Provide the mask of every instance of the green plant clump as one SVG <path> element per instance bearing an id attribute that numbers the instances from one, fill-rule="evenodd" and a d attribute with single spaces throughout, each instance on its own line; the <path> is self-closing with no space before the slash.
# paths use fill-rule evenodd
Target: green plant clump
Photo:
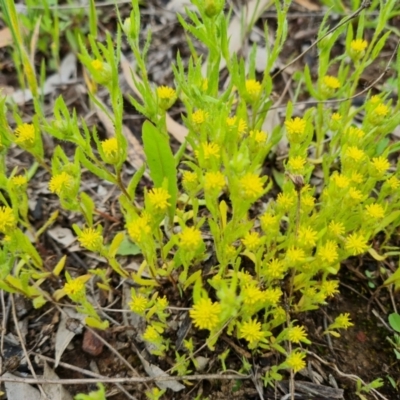
<path id="1" fill-rule="evenodd" d="M 373 37 L 364 40 L 365 7 L 357 14 L 357 30 L 346 15 L 334 31 L 328 31 L 328 14 L 321 23 L 317 43 L 319 55 L 317 79 L 313 81 L 308 66 L 297 76 L 298 92 L 305 91 L 317 101 L 301 115 L 296 114 L 294 103 L 287 103 L 285 120 L 266 133 L 262 125 L 274 107 L 272 67 L 280 55 L 287 36 L 288 25 L 286 16 L 291 1 L 276 1 L 277 27 L 274 44 L 267 47 L 267 65 L 261 77 L 255 71 L 256 48 L 252 49 L 248 63 L 230 51 L 227 27 L 230 16 L 225 14 L 223 0 L 208 1 L 192 0 L 197 9 L 178 17 L 187 34 L 191 57 L 186 68 L 179 54 L 173 67 L 175 87 L 155 87 L 149 80 L 146 68 L 146 57 L 151 41 L 150 33 L 143 46 L 140 39 L 140 12 L 137 1 L 133 1 L 131 17 L 121 22 L 116 38 L 108 35 L 103 43 L 92 35 L 78 37 L 79 58 L 85 69 L 91 102 L 112 120 L 114 136 L 104 140 L 69 108 L 61 96 L 55 101 L 53 118 L 46 117 L 35 72 L 24 46 L 13 1 L 3 0 L 3 12 L 13 33 L 24 78 L 33 95 L 35 114 L 30 123 L 24 123 L 18 109 L 1 100 L 0 127 L 1 142 L 0 215 L 1 249 L 0 289 L 13 293 L 19 293 L 31 299 L 37 309 L 50 301 L 68 297 L 86 317 L 85 324 L 98 329 L 108 329 L 109 321 L 103 319 L 86 294 L 86 282 L 93 279 L 100 291 L 112 292 L 111 274 L 133 281 L 130 310 L 144 318 L 147 325 L 141 336 L 151 347 L 154 354 L 162 356 L 175 348 L 168 338 L 171 299 L 163 295 L 163 288 L 172 284 L 180 298 L 186 298 L 193 329 L 185 341 L 186 358 L 176 350 L 176 371 L 182 375 L 187 373 L 194 354 L 201 345 L 196 339 L 196 330 L 208 331 L 207 345 L 212 351 L 223 333 L 242 341 L 252 352 L 273 351 L 280 355 L 278 363 L 269 369 L 264 378 L 266 384 L 282 378 L 282 371 L 298 372 L 306 366 L 304 345 L 311 344 L 305 328 L 292 317 L 300 313 L 318 309 L 339 292 L 338 272 L 342 261 L 368 252 L 379 261 L 386 257 L 371 241 L 382 231 L 388 239 L 400 224 L 400 192 L 399 167 L 392 162 L 391 155 L 399 150 L 399 144 L 391 142 L 388 136 L 400 122 L 400 104 L 394 105 L 386 93 L 372 96 L 368 90 L 364 105 L 353 107 L 350 100 L 356 97 L 361 75 L 378 57 L 390 33 L 385 26 L 396 1 L 382 2 Z M 72 225 L 82 248 L 101 256 L 107 266 L 74 277 L 65 271 L 65 283 L 52 292 L 46 283 L 52 276 L 60 276 L 67 260 L 64 256 L 52 271 L 47 270 L 36 247 L 42 233 L 57 219 L 57 212 L 37 231 L 28 220 L 28 191 L 30 181 L 38 169 L 48 170 L 50 192 L 58 196 L 61 209 L 81 216 L 84 223 Z M 123 131 L 123 96 L 119 82 L 119 69 L 123 34 L 135 56 L 136 68 L 131 74 L 140 97 L 130 98 L 132 104 L 146 119 L 142 131 L 146 163 L 128 182 L 124 182 L 123 173 L 128 151 L 128 143 Z M 102 221 L 92 199 L 83 190 L 81 179 L 83 169 L 120 190 L 119 205 L 124 223 L 122 230 L 104 235 Z M 168 111 L 178 99 L 185 107 L 181 118 L 189 131 L 179 151 L 173 154 L 167 129 Z M 29 171 L 6 169 L 7 155 L 11 146 L 17 146 L 31 155 L 36 161 Z M 274 172 L 274 179 L 262 173 L 264 163 L 274 155 L 277 144 L 288 142 L 288 151 L 284 160 L 285 173 Z M 128 243 L 135 243 L 144 259 L 138 271 L 129 272 L 121 264 L 120 248 Z M 345 312 L 334 319 L 325 332 L 340 337 L 338 330 L 353 326 L 349 314 Z M 42 139 L 43 135 L 50 135 L 62 142 L 55 149 L 50 163 L 45 156 Z M 137 195 L 137 188 L 147 167 L 154 186 L 144 192 L 144 199 Z M 99 87 L 106 89 L 110 95 L 111 111 L 95 95 Z M 333 57 L 331 50 L 340 38 L 346 43 L 342 54 Z M 206 57 L 200 57 L 191 41 L 195 38 L 208 50 Z M 67 143 L 75 146 L 75 156 L 69 158 L 62 147 Z M 223 62 L 230 77 L 222 81 L 220 67 Z M 16 128 L 7 123 L 7 114 L 12 109 Z M 316 170 L 322 178 L 316 187 L 311 179 Z M 400 70 L 400 51 L 394 64 L 398 74 Z M 361 126 L 355 124 L 355 116 L 363 115 Z M 399 285 L 400 277 L 389 282 Z"/>

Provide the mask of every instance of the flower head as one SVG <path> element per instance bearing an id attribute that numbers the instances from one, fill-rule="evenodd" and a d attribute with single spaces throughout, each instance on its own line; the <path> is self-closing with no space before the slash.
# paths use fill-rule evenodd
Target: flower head
<path id="1" fill-rule="evenodd" d="M 252 101 L 256 101 L 259 97 L 261 93 L 262 87 L 262 85 L 257 81 L 253 79 L 248 79 L 250 80 L 246 80 L 245 85 L 247 94 Z"/>
<path id="2" fill-rule="evenodd" d="M 330 264 L 334 263 L 338 258 L 338 250 L 337 252 L 338 247 L 337 243 L 331 240 L 328 240 L 324 245 L 319 248 L 317 253 L 320 259 Z"/>
<path id="3" fill-rule="evenodd" d="M 257 199 L 262 195 L 264 190 L 263 185 L 262 179 L 257 175 L 252 173 L 246 173 L 240 180 L 240 185 L 244 195 L 247 199 L 253 201 Z"/>
<path id="4" fill-rule="evenodd" d="M 223 189 L 225 185 L 225 178 L 223 174 L 219 171 L 215 172 L 207 172 L 205 175 L 205 181 L 204 186 L 206 191 L 219 191 Z"/>
<path id="5" fill-rule="evenodd" d="M 52 177 L 49 183 L 49 188 L 52 193 L 57 193 L 55 194 L 59 195 L 64 191 L 70 189 L 73 183 L 73 177 L 64 171 L 59 174 Z"/>
<path id="6" fill-rule="evenodd" d="M 381 219 L 384 217 L 385 213 L 384 209 L 383 208 L 380 204 L 374 203 L 375 204 L 370 204 L 365 207 L 366 213 L 368 216 L 374 219 Z"/>
<path id="7" fill-rule="evenodd" d="M 91 64 L 92 68 L 97 71 L 102 71 L 103 67 L 103 62 L 101 60 L 97 59 L 93 60 L 92 59 Z"/>
<path id="8" fill-rule="evenodd" d="M 365 40 L 361 39 L 354 39 L 356 40 L 352 40 L 350 44 L 351 49 L 355 52 L 361 53 L 362 52 L 367 48 L 368 44 L 369 43 Z"/>
<path id="9" fill-rule="evenodd" d="M 286 270 L 285 264 L 280 260 L 275 258 L 274 258 L 268 262 L 266 266 L 266 275 L 271 279 L 281 279 L 283 276 Z"/>
<path id="10" fill-rule="evenodd" d="M 326 297 L 331 297 L 335 294 L 339 293 L 338 287 L 339 285 L 339 281 L 334 280 L 330 280 L 328 281 L 324 281 L 321 285 L 321 292 L 323 292 Z"/>
<path id="11" fill-rule="evenodd" d="M 162 109 L 166 110 L 172 106 L 175 102 L 177 98 L 177 96 L 176 92 L 173 88 L 166 86 L 161 86 L 156 89 L 157 96 L 159 100 L 159 104 Z"/>
<path id="12" fill-rule="evenodd" d="M 376 173 L 377 173 L 380 175 L 382 175 L 389 169 L 390 165 L 388 161 L 385 157 L 381 156 L 373 158 L 372 159 L 371 163 Z"/>
<path id="13" fill-rule="evenodd" d="M 204 110 L 199 109 L 192 114 L 192 120 L 195 124 L 200 125 L 204 123 L 208 117 L 209 115 L 209 113 L 204 111 Z"/>
<path id="14" fill-rule="evenodd" d="M 255 251 L 260 245 L 261 243 L 261 239 L 258 233 L 256 232 L 250 232 L 245 235 L 246 236 L 242 239 L 242 243 L 246 246 L 247 249 L 251 251 Z"/>
<path id="15" fill-rule="evenodd" d="M 264 300 L 265 302 L 275 306 L 276 305 L 278 304 L 282 295 L 282 292 L 280 288 L 273 288 L 269 287 L 271 288 L 266 289 L 263 293 Z"/>
<path id="16" fill-rule="evenodd" d="M 212 303 L 209 298 L 201 298 L 193 307 L 189 312 L 195 326 L 200 329 L 207 329 L 211 331 L 213 329 L 218 325 L 219 321 L 219 316 L 221 311 L 221 307 L 219 303 Z"/>
<path id="17" fill-rule="evenodd" d="M 11 180 L 12 184 L 17 187 L 24 187 L 27 183 L 28 181 L 26 176 L 24 175 L 18 175 L 11 178 Z"/>
<path id="18" fill-rule="evenodd" d="M 298 351 L 294 351 L 287 357 L 286 362 L 290 369 L 291 367 L 295 373 L 305 368 L 306 364 L 304 360 L 306 354 Z"/>
<path id="19" fill-rule="evenodd" d="M 345 228 L 342 222 L 331 221 L 328 226 L 328 229 L 333 235 L 338 236 L 343 235 L 345 232 Z"/>
<path id="20" fill-rule="evenodd" d="M 14 133 L 16 138 L 15 137 L 15 142 L 20 145 L 29 147 L 33 145 L 35 140 L 35 128 L 33 124 L 23 123 L 25 124 L 20 125 L 15 129 Z"/>
<path id="21" fill-rule="evenodd" d="M 72 296 L 83 293 L 85 289 L 85 285 L 83 280 L 78 278 L 74 279 L 69 282 L 65 283 L 64 288 L 64 290 L 67 295 Z"/>
<path id="22" fill-rule="evenodd" d="M 373 112 L 379 117 L 385 117 L 389 112 L 389 107 L 386 105 L 382 103 L 377 105 Z"/>
<path id="23" fill-rule="evenodd" d="M 294 326 L 288 329 L 288 339 L 293 343 L 299 343 L 303 341 L 307 341 L 307 336 L 305 330 L 306 329 L 302 326 Z"/>
<path id="24" fill-rule="evenodd" d="M 392 176 L 386 180 L 387 183 L 392 190 L 395 190 L 399 188 L 400 186 L 400 181 L 396 176 Z"/>
<path id="25" fill-rule="evenodd" d="M 147 307 L 148 303 L 148 299 L 142 295 L 140 294 L 132 294 L 132 298 L 130 304 L 129 302 L 130 309 L 134 312 L 138 314 L 143 314 Z"/>
<path id="26" fill-rule="evenodd" d="M 131 222 L 127 225 L 128 233 L 131 239 L 136 242 L 139 243 L 142 241 L 145 236 L 151 232 L 151 230 L 149 218 L 146 214 L 142 216 L 137 218 Z"/>
<path id="27" fill-rule="evenodd" d="M 270 213 L 271 212 L 265 212 L 260 218 L 261 226 L 264 231 L 264 232 L 268 232 L 271 228 L 277 226 L 279 222 L 277 216 Z"/>
<path id="28" fill-rule="evenodd" d="M 155 327 L 151 325 L 148 325 L 143 335 L 143 339 L 146 341 L 151 343 L 158 342 L 160 338 L 161 338 L 159 333 Z"/>
<path id="29" fill-rule="evenodd" d="M 110 159 L 114 158 L 118 153 L 118 142 L 117 140 L 114 136 L 113 138 L 107 139 L 101 142 L 102 149 L 106 157 Z"/>
<path id="30" fill-rule="evenodd" d="M 2 206 L 4 207 L 0 207 L 0 232 L 4 233 L 8 233 L 11 230 L 15 228 L 17 222 L 12 209 L 11 208 L 7 206 Z"/>
<path id="31" fill-rule="evenodd" d="M 334 323 L 334 324 L 338 326 L 335 327 L 340 328 L 347 329 L 347 328 L 352 326 L 354 325 L 350 320 L 350 314 L 348 313 L 343 313 L 336 317 Z"/>
<path id="32" fill-rule="evenodd" d="M 200 230 L 194 227 L 187 227 L 183 229 L 183 230 L 179 235 L 180 242 L 179 243 L 180 247 L 186 250 L 194 251 L 195 250 L 199 247 L 202 242 L 202 238 Z"/>
<path id="33" fill-rule="evenodd" d="M 243 323 L 240 328 L 240 337 L 243 338 L 249 342 L 249 344 L 254 344 L 264 338 L 265 333 L 262 331 L 261 324 L 261 323 L 256 320 L 250 320 L 248 321 Z"/>
<path id="34" fill-rule="evenodd" d="M 298 233 L 299 241 L 302 245 L 311 247 L 315 246 L 316 241 L 317 237 L 317 231 L 313 230 L 312 228 L 308 226 L 308 227 L 301 226 L 299 229 Z"/>
<path id="35" fill-rule="evenodd" d="M 294 205 L 296 200 L 296 197 L 293 190 L 293 192 L 289 193 L 284 193 L 282 192 L 278 194 L 277 199 L 277 206 L 285 211 L 289 211 Z"/>
<path id="36" fill-rule="evenodd" d="M 287 121 L 285 121 L 285 125 L 288 135 L 290 141 L 297 143 L 302 141 L 304 133 L 305 133 L 306 125 L 306 121 L 301 118 L 297 117 L 291 119 Z"/>
<path id="37" fill-rule="evenodd" d="M 351 254 L 355 256 L 364 253 L 367 249 L 368 248 L 367 241 L 363 235 L 359 233 L 353 233 L 348 236 L 346 242 L 345 247 Z"/>
<path id="38" fill-rule="evenodd" d="M 182 176 L 182 184 L 185 190 L 189 192 L 195 190 L 198 184 L 198 177 L 196 173 L 192 171 L 183 171 Z"/>
<path id="39" fill-rule="evenodd" d="M 304 157 L 300 156 L 294 156 L 296 157 L 291 157 L 288 162 L 288 164 L 289 168 L 293 171 L 299 171 L 303 170 L 303 168 L 306 162 L 306 160 Z"/>
<path id="40" fill-rule="evenodd" d="M 204 156 L 204 159 L 207 160 L 211 158 L 219 158 L 220 154 L 220 147 L 218 144 L 209 142 L 211 143 L 204 143 L 202 144 L 202 148 Z"/>
<path id="41" fill-rule="evenodd" d="M 350 179 L 345 176 L 341 174 L 335 173 L 331 176 L 332 180 L 338 188 L 343 189 L 348 187 L 350 183 Z"/>
<path id="42" fill-rule="evenodd" d="M 256 130 L 251 130 L 249 133 L 250 138 L 252 138 L 255 142 L 259 144 L 261 143 L 265 143 L 267 139 L 267 135 L 264 131 Z"/>
<path id="43" fill-rule="evenodd" d="M 347 132 L 350 139 L 360 139 L 364 137 L 365 136 L 365 132 L 359 128 L 357 127 L 350 127 Z"/>
<path id="44" fill-rule="evenodd" d="M 328 76 L 324 76 L 323 81 L 324 84 L 330 89 L 336 89 L 340 88 L 341 85 L 340 82 L 337 77 L 326 75 Z"/>
<path id="45" fill-rule="evenodd" d="M 335 112 L 335 113 L 332 114 L 331 117 L 332 120 L 337 122 L 341 121 L 342 117 L 340 113 Z"/>
<path id="46" fill-rule="evenodd" d="M 255 304 L 260 301 L 263 300 L 264 296 L 264 292 L 259 289 L 255 284 L 250 284 L 245 286 L 242 290 L 242 294 L 244 303 L 250 305 L 251 305 Z"/>
<path id="47" fill-rule="evenodd" d="M 100 231 L 93 228 L 85 228 L 81 233 L 78 238 L 78 240 L 82 246 L 88 249 L 88 250 L 95 251 L 101 248 L 103 242 L 103 238 Z"/>
<path id="48" fill-rule="evenodd" d="M 345 153 L 346 156 L 356 162 L 358 162 L 362 160 L 365 156 L 365 155 L 364 151 L 360 149 L 355 146 L 350 146 L 352 147 L 348 147 Z"/>
<path id="49" fill-rule="evenodd" d="M 294 247 L 292 247 L 288 249 L 286 253 L 286 259 L 289 263 L 293 263 L 302 262 L 305 260 L 305 253 L 303 249 Z"/>
<path id="50" fill-rule="evenodd" d="M 167 190 L 163 188 L 153 188 L 148 194 L 148 198 L 151 205 L 157 210 L 162 212 L 166 210 L 170 204 L 168 201 L 171 197 Z"/>

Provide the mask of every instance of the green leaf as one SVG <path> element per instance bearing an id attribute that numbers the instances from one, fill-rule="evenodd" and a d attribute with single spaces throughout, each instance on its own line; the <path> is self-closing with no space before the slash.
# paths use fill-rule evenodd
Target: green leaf
<path id="1" fill-rule="evenodd" d="M 164 135 L 152 124 L 147 120 L 143 125 L 143 136 L 144 152 L 145 152 L 150 171 L 150 175 L 156 187 L 161 187 L 165 179 L 167 179 L 168 185 L 168 191 L 171 197 L 170 202 L 170 217 L 172 222 L 176 205 L 178 189 L 177 182 L 177 173 L 175 160 L 170 146 L 168 137 Z"/>
<path id="2" fill-rule="evenodd" d="M 400 333 L 400 315 L 396 313 L 393 313 L 389 315 L 388 320 L 391 327 L 396 331 Z"/>
<path id="3" fill-rule="evenodd" d="M 125 236 L 121 242 L 118 249 L 116 254 L 121 256 L 134 255 L 140 254 L 141 252 L 140 248 L 134 243 L 130 241 L 128 237 Z"/>

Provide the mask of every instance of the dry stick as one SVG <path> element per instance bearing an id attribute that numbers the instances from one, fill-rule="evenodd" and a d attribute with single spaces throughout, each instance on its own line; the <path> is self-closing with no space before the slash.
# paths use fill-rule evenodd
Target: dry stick
<path id="1" fill-rule="evenodd" d="M 351 374 L 346 374 L 339 369 L 336 364 L 331 363 L 325 360 L 318 356 L 314 353 L 312 351 L 306 350 L 307 353 L 315 358 L 323 364 L 335 370 L 338 374 L 344 378 L 346 378 L 350 379 L 355 382 L 359 381 L 365 386 L 367 385 L 359 376 Z M 375 398 L 375 394 L 376 395 L 382 399 L 385 400 L 390 400 L 375 389 L 371 388 L 371 393 L 372 391 Z"/>
<path id="2" fill-rule="evenodd" d="M 12 314 L 16 330 L 20 343 L 22 349 L 26 360 L 30 370 L 33 376 L 37 379 L 37 377 L 34 369 L 29 357 L 22 335 L 21 331 L 18 324 L 18 319 L 17 317 L 15 304 L 14 295 L 11 293 L 10 295 L 12 307 Z M 48 400 L 48 398 L 42 387 L 39 385 L 39 389 L 43 398 L 47 400 Z"/>
<path id="3" fill-rule="evenodd" d="M 66 363 L 60 361 L 59 363 L 58 361 L 58 366 L 81 373 L 85 375 L 90 376 L 96 378 L 101 382 L 106 378 L 105 376 L 95 373 L 91 371 L 80 368 L 70 364 Z M 125 389 L 120 383 L 116 383 L 117 388 L 126 395 L 128 399 L 134 400 L 138 400 L 130 394 Z M 40 358 L 46 361 L 55 364 L 56 360 L 38 353 L 31 353 L 35 356 Z"/>
<path id="4" fill-rule="evenodd" d="M 364 0 L 360 7 L 352 14 L 350 15 L 345 19 L 330 30 L 320 38 L 314 42 L 305 50 L 298 56 L 293 60 L 287 64 L 278 71 L 272 76 L 272 80 L 273 79 L 280 74 L 286 69 L 300 59 L 309 51 L 325 38 L 331 34 L 343 25 L 347 24 L 349 21 L 353 19 L 360 14 L 362 10 L 366 8 L 370 5 L 370 1 L 368 0 Z"/>
<path id="5" fill-rule="evenodd" d="M 251 375 L 233 374 L 228 374 L 224 375 L 218 374 L 200 374 L 200 375 L 172 376 L 144 377 L 110 378 L 105 377 L 101 379 L 103 383 L 143 383 L 145 384 L 153 382 L 180 380 L 181 381 L 186 380 L 190 381 L 205 380 L 246 380 L 251 378 Z M 20 378 L 18 377 L 0 376 L 0 382 L 8 382 L 34 384 L 45 384 L 70 385 L 74 384 L 78 385 L 85 384 L 93 384 L 99 382 L 99 378 L 93 379 L 56 379 L 34 378 Z"/>

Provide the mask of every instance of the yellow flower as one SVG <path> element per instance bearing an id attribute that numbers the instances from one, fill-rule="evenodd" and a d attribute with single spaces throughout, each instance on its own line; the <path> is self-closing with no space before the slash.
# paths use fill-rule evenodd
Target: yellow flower
<path id="1" fill-rule="evenodd" d="M 240 337 L 246 339 L 250 344 L 254 344 L 262 339 L 263 339 L 264 335 L 265 335 L 261 327 L 261 323 L 256 320 L 250 320 L 246 322 L 241 325 L 240 330 Z"/>
<path id="2" fill-rule="evenodd" d="M 229 117 L 226 119 L 226 123 L 228 127 L 232 127 L 236 125 L 237 120 L 237 116 L 232 116 L 234 117 Z"/>
<path id="3" fill-rule="evenodd" d="M 247 249 L 251 251 L 257 250 L 261 243 L 261 240 L 259 234 L 256 232 L 250 232 L 246 234 L 246 235 L 242 240 L 243 245 L 246 246 Z"/>
<path id="4" fill-rule="evenodd" d="M 336 317 L 334 323 L 334 324 L 338 326 L 335 327 L 340 328 L 347 329 L 347 328 L 352 326 L 355 325 L 351 322 L 349 316 L 351 315 L 348 313 L 343 313 Z"/>
<path id="5" fill-rule="evenodd" d="M 400 187 L 400 183 L 399 179 L 395 176 L 392 176 L 386 180 L 387 183 L 392 190 L 395 190 L 399 188 Z"/>
<path id="6" fill-rule="evenodd" d="M 186 191 L 190 192 L 196 189 L 198 184 L 198 178 L 196 173 L 191 171 L 184 171 L 182 174 L 182 184 Z"/>
<path id="7" fill-rule="evenodd" d="M 183 229 L 183 230 L 179 235 L 180 242 L 179 243 L 180 247 L 186 250 L 193 251 L 194 251 L 198 248 L 202 241 L 202 238 L 200 230 L 199 230 L 194 227 L 187 227 Z"/>
<path id="8" fill-rule="evenodd" d="M 307 193 L 307 194 L 302 195 L 301 202 L 301 208 L 304 209 L 310 210 L 314 207 L 315 199 L 313 196 Z"/>
<path id="9" fill-rule="evenodd" d="M 303 168 L 306 162 L 306 160 L 304 157 L 300 156 L 296 156 L 291 158 L 290 157 L 288 164 L 289 168 L 294 171 L 301 171 Z"/>
<path id="10" fill-rule="evenodd" d="M 11 230 L 15 228 L 17 222 L 13 213 L 13 211 L 10 207 L 4 206 L 0 208 L 0 232 L 4 233 L 8 233 Z"/>
<path id="11" fill-rule="evenodd" d="M 340 88 L 341 85 L 339 80 L 335 77 L 327 75 L 328 76 L 324 76 L 323 81 L 324 84 L 330 89 L 336 89 Z"/>
<path id="12" fill-rule="evenodd" d="M 278 207 L 284 209 L 282 210 L 288 211 L 294 206 L 296 199 L 294 193 L 282 193 L 282 192 L 278 194 L 277 201 L 277 205 Z"/>
<path id="13" fill-rule="evenodd" d="M 365 208 L 366 210 L 366 214 L 370 217 L 374 219 L 380 219 L 384 217 L 385 213 L 383 207 L 379 204 L 378 204 L 374 203 L 376 204 L 371 204 L 366 206 Z"/>
<path id="14" fill-rule="evenodd" d="M 348 130 L 348 134 L 350 137 L 351 138 L 361 139 L 362 138 L 365 136 L 365 132 L 359 128 L 357 127 L 350 127 Z"/>
<path id="15" fill-rule="evenodd" d="M 363 175 L 357 172 L 352 172 L 351 177 L 350 175 L 350 180 L 353 182 L 358 184 L 364 182 L 364 178 Z"/>
<path id="16" fill-rule="evenodd" d="M 288 249 L 286 253 L 286 260 L 290 263 L 303 262 L 305 259 L 305 254 L 304 250 L 299 248 L 292 247 Z"/>
<path id="17" fill-rule="evenodd" d="M 349 191 L 349 195 L 351 199 L 357 201 L 361 201 L 363 197 L 363 193 L 359 190 L 354 188 L 350 188 Z"/>
<path id="18" fill-rule="evenodd" d="M 98 250 L 102 247 L 103 239 L 101 233 L 93 228 L 87 228 L 82 231 L 83 232 L 79 235 L 78 240 L 82 246 L 88 249 L 93 251 Z"/>
<path id="19" fill-rule="evenodd" d="M 351 147 L 347 148 L 346 152 L 346 156 L 357 162 L 361 161 L 364 157 L 365 155 L 364 151 L 354 146 Z"/>
<path id="20" fill-rule="evenodd" d="M 243 290 L 242 291 L 243 300 L 245 304 L 252 305 L 264 299 L 264 292 L 259 289 L 256 285 L 252 284 L 249 285 L 245 286 Z"/>
<path id="21" fill-rule="evenodd" d="M 128 231 L 128 233 L 132 240 L 138 243 L 140 243 L 143 239 L 143 237 L 151 232 L 151 228 L 149 224 L 149 219 L 147 215 L 145 215 L 137 218 L 131 222 L 127 225 Z"/>
<path id="22" fill-rule="evenodd" d="M 306 340 L 307 342 L 307 336 L 305 330 L 306 329 L 302 326 L 294 326 L 288 329 L 288 339 L 293 343 L 301 343 L 299 342 Z"/>
<path id="23" fill-rule="evenodd" d="M 282 292 L 280 288 L 267 288 L 263 293 L 264 301 L 267 303 L 269 303 L 274 306 L 274 305 L 278 304 L 282 295 Z"/>
<path id="24" fill-rule="evenodd" d="M 322 260 L 329 263 L 330 264 L 334 263 L 338 258 L 338 251 L 337 253 L 338 246 L 336 242 L 329 240 L 324 244 L 326 245 L 321 246 L 318 251 L 318 255 L 320 258 Z"/>
<path id="25" fill-rule="evenodd" d="M 273 227 L 278 225 L 278 219 L 276 215 L 272 215 L 271 213 L 267 212 L 260 217 L 261 226 L 264 231 L 267 232 Z"/>
<path id="26" fill-rule="evenodd" d="M 148 342 L 153 343 L 159 341 L 160 337 L 161 338 L 156 328 L 150 325 L 148 325 L 143 335 L 143 339 L 147 341 Z"/>
<path id="27" fill-rule="evenodd" d="M 252 101 L 256 101 L 259 97 L 261 93 L 262 87 L 262 85 L 257 81 L 253 79 L 248 79 L 250 80 L 246 80 L 245 85 L 247 94 L 248 94 Z"/>
<path id="28" fill-rule="evenodd" d="M 380 96 L 376 95 L 372 96 L 369 100 L 369 101 L 371 104 L 375 104 L 375 105 L 380 103 L 381 101 L 381 100 Z"/>
<path id="29" fill-rule="evenodd" d="M 332 180 L 336 185 L 338 188 L 343 189 L 348 187 L 350 183 L 350 179 L 343 175 L 338 173 L 334 173 L 331 178 L 332 178 Z"/>
<path id="30" fill-rule="evenodd" d="M 348 235 L 346 242 L 345 247 L 351 254 L 355 256 L 364 253 L 368 248 L 367 241 L 362 234 L 355 233 Z"/>
<path id="31" fill-rule="evenodd" d="M 252 173 L 246 173 L 240 180 L 240 185 L 245 197 L 250 200 L 255 200 L 259 198 L 263 193 L 264 190 L 263 185 L 262 179 L 257 175 Z"/>
<path id="32" fill-rule="evenodd" d="M 33 124 L 23 123 L 25 124 L 20 125 L 15 129 L 14 133 L 16 137 L 15 142 L 18 144 L 25 146 L 31 146 L 34 144 L 35 136 L 35 128 Z"/>
<path id="33" fill-rule="evenodd" d="M 321 292 L 323 292 L 326 297 L 332 297 L 334 294 L 339 293 L 338 287 L 339 285 L 339 281 L 331 280 L 329 281 L 324 281 L 321 285 Z"/>
<path id="34" fill-rule="evenodd" d="M 17 187 L 22 187 L 26 185 L 27 183 L 27 177 L 24 175 L 18 175 L 11 178 L 11 180 L 12 184 Z"/>
<path id="35" fill-rule="evenodd" d="M 192 319 L 195 326 L 200 329 L 207 329 L 211 331 L 213 329 L 217 326 L 219 322 L 219 318 L 221 310 L 221 307 L 219 303 L 212 303 L 209 298 L 202 298 L 194 305 L 192 310 L 189 311 L 190 316 Z"/>
<path id="36" fill-rule="evenodd" d="M 328 228 L 330 232 L 332 232 L 333 235 L 338 236 L 343 235 L 345 232 L 345 228 L 343 224 L 344 223 L 332 221 L 329 224 Z"/>
<path id="37" fill-rule="evenodd" d="M 247 128 L 247 124 L 245 120 L 241 118 L 239 119 L 238 130 L 239 134 L 244 134 L 246 132 Z"/>
<path id="38" fill-rule="evenodd" d="M 389 112 L 389 107 L 387 105 L 383 104 L 379 104 L 374 110 L 373 113 L 380 117 L 385 117 Z"/>
<path id="39" fill-rule="evenodd" d="M 195 124 L 199 125 L 203 124 L 208 117 L 209 115 L 209 113 L 204 111 L 204 110 L 199 109 L 192 114 L 192 120 Z"/>
<path id="40" fill-rule="evenodd" d="M 153 188 L 148 194 L 148 198 L 151 205 L 156 209 L 160 211 L 165 211 L 168 207 L 171 204 L 167 202 L 170 197 L 171 197 L 167 190 L 163 188 Z"/>
<path id="41" fill-rule="evenodd" d="M 103 68 L 103 62 L 101 60 L 97 59 L 96 60 L 92 60 L 91 63 L 92 68 L 97 71 L 101 71 Z"/>
<path id="42" fill-rule="evenodd" d="M 265 143 L 267 139 L 267 135 L 264 131 L 256 130 L 251 130 L 249 133 L 250 138 L 252 138 L 255 142 L 259 144 L 261 143 Z"/>
<path id="43" fill-rule="evenodd" d="M 297 351 L 293 352 L 287 357 L 286 362 L 289 367 L 292 368 L 295 373 L 305 368 L 306 364 L 304 360 L 306 354 L 301 352 Z"/>
<path id="44" fill-rule="evenodd" d="M 301 118 L 297 117 L 291 119 L 287 121 L 285 121 L 285 126 L 288 133 L 289 134 L 295 136 L 293 135 L 298 135 L 300 136 L 304 134 L 306 126 L 306 121 Z"/>
<path id="45" fill-rule="evenodd" d="M 73 296 L 84 292 L 85 286 L 84 282 L 80 279 L 74 279 L 69 282 L 65 283 L 64 288 L 65 293 L 68 295 Z"/>
<path id="46" fill-rule="evenodd" d="M 219 191 L 223 189 L 225 185 L 225 178 L 223 174 L 219 171 L 215 172 L 207 172 L 205 175 L 205 181 L 204 186 L 206 191 L 212 190 L 215 191 Z"/>
<path id="47" fill-rule="evenodd" d="M 266 270 L 266 274 L 268 278 L 275 279 L 281 279 L 286 269 L 284 263 L 280 260 L 273 258 L 272 260 L 267 263 Z"/>
<path id="48" fill-rule="evenodd" d="M 315 246 L 316 241 L 317 237 L 317 232 L 315 231 L 310 227 L 300 227 L 299 230 L 298 235 L 300 243 L 306 246 L 311 246 L 311 247 Z"/>
<path id="49" fill-rule="evenodd" d="M 176 96 L 176 92 L 173 88 L 166 86 L 159 86 L 156 91 L 158 98 L 162 100 L 175 100 L 177 95 Z"/>
<path id="50" fill-rule="evenodd" d="M 378 174 L 382 175 L 389 169 L 390 165 L 388 161 L 385 157 L 381 156 L 380 156 L 372 159 L 371 163 L 373 167 Z"/>
<path id="51" fill-rule="evenodd" d="M 369 43 L 365 40 L 361 39 L 354 39 L 356 40 L 352 40 L 350 44 L 351 49 L 355 52 L 361 53 L 362 52 L 367 48 L 368 44 Z"/>
<path id="52" fill-rule="evenodd" d="M 118 151 L 118 142 L 116 138 L 114 136 L 113 138 L 107 139 L 101 142 L 102 149 L 106 157 L 110 157 L 108 158 L 114 157 L 117 155 Z"/>
<path id="53" fill-rule="evenodd" d="M 148 303 L 148 299 L 143 296 L 144 295 L 139 294 L 137 295 L 132 295 L 132 299 L 130 303 L 129 302 L 130 309 L 134 312 L 138 314 L 143 314 L 147 307 Z"/>
<path id="54" fill-rule="evenodd" d="M 169 303 L 166 297 L 164 296 L 162 297 L 158 297 L 156 301 L 157 307 L 159 311 L 162 310 L 164 310 L 167 306 L 168 308 Z"/>
<path id="55" fill-rule="evenodd" d="M 55 194 L 59 195 L 64 191 L 70 189 L 73 183 L 73 177 L 68 174 L 64 171 L 59 174 L 52 177 L 49 183 L 49 190 L 53 193 L 57 193 Z"/>
<path id="56" fill-rule="evenodd" d="M 213 157 L 218 158 L 219 158 L 220 154 L 220 147 L 218 144 L 214 143 L 203 143 L 202 146 L 204 157 L 205 160 L 207 160 Z"/>
<path id="57" fill-rule="evenodd" d="M 342 119 L 342 117 L 340 113 L 335 112 L 335 113 L 332 114 L 331 117 L 332 120 L 338 122 Z"/>

